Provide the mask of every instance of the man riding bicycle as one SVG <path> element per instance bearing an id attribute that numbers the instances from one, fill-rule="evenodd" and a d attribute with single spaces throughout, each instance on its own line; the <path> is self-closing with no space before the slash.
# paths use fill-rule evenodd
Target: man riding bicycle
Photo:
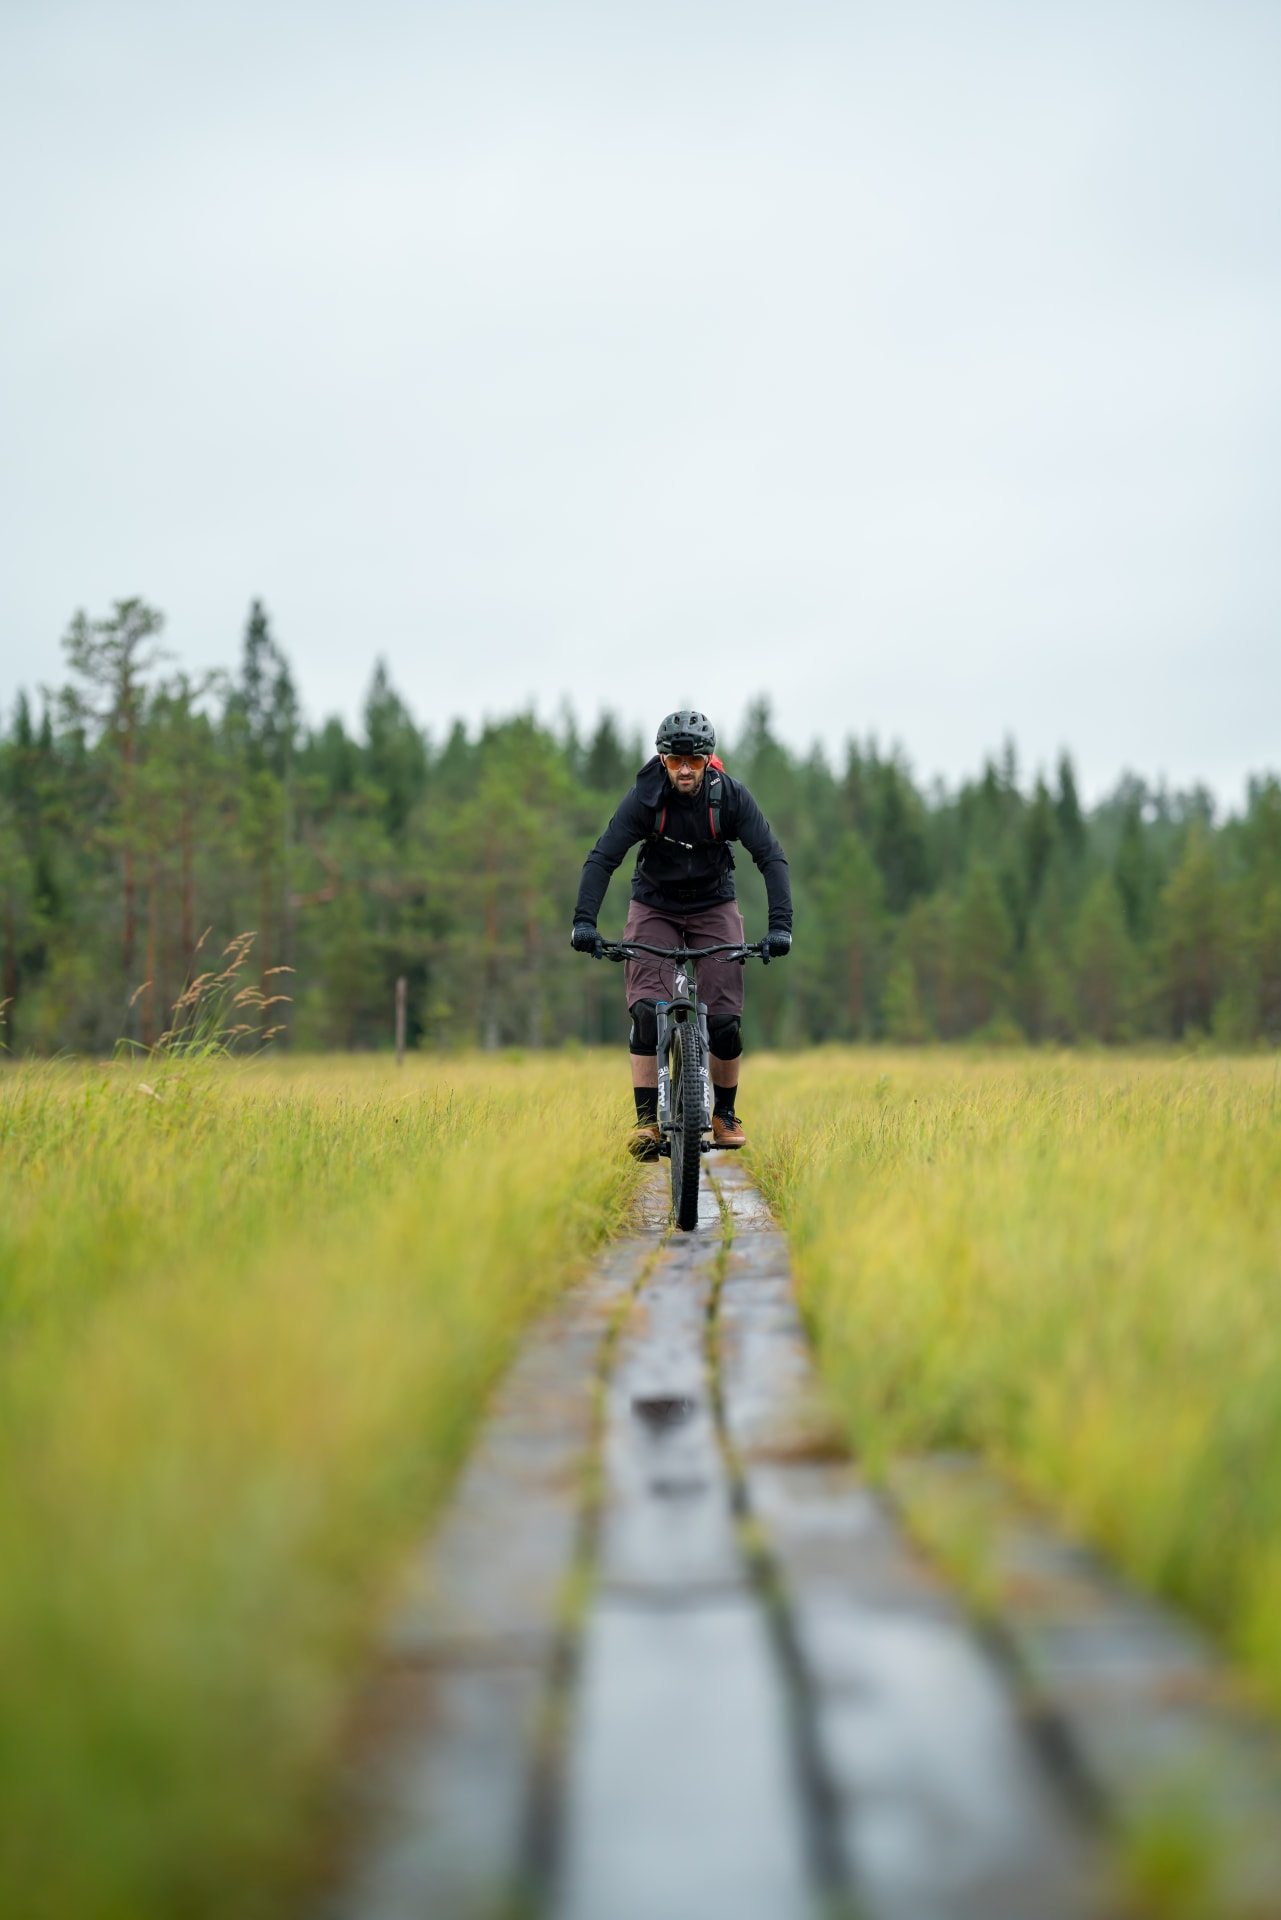
<path id="1" fill-rule="evenodd" d="M 599 954 L 604 946 L 596 924 L 611 877 L 631 847 L 640 842 L 624 939 L 669 948 L 742 944 L 744 924 L 735 899 L 731 840 L 744 844 L 764 878 L 768 901 L 768 949 L 773 956 L 783 957 L 791 947 L 792 904 L 787 859 L 750 791 L 727 774 L 715 756 L 715 730 L 704 713 L 685 708 L 669 714 L 658 727 L 655 756 L 645 764 L 584 864 L 571 938 L 576 951 Z M 714 1147 L 743 1147 L 746 1137 L 735 1110 L 740 1071 L 744 970 L 741 962 L 710 959 L 700 962 L 699 986 L 706 1003 L 714 1102 L 712 1129 Z M 624 980 L 631 1020 L 630 1049 L 637 1121 L 629 1146 L 640 1159 L 656 1159 L 659 1151 L 656 1002 L 673 998 L 672 963 L 644 954 L 627 957 Z"/>

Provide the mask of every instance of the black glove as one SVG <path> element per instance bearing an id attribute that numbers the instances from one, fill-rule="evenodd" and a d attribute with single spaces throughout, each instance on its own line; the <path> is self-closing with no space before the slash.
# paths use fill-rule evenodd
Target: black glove
<path id="1" fill-rule="evenodd" d="M 792 943 L 792 933 L 787 929 L 770 929 L 765 937 L 766 948 L 771 957 L 783 957 L 789 953 Z"/>
<path id="2" fill-rule="evenodd" d="M 595 925 L 587 922 L 576 922 L 572 928 L 571 939 L 572 948 L 576 951 L 590 954 L 599 958 L 603 954 L 604 942 Z"/>

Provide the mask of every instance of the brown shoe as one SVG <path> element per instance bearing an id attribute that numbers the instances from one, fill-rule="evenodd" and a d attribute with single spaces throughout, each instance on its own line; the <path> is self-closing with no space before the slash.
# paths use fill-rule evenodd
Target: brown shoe
<path id="1" fill-rule="evenodd" d="M 655 1123 L 636 1126 L 629 1137 L 628 1146 L 630 1153 L 636 1158 L 643 1161 L 651 1161 L 660 1158 L 661 1134 L 659 1126 Z"/>
<path id="2" fill-rule="evenodd" d="M 746 1145 L 745 1134 L 741 1124 L 732 1113 L 727 1119 L 714 1112 L 712 1124 L 713 1148 L 736 1149 Z"/>

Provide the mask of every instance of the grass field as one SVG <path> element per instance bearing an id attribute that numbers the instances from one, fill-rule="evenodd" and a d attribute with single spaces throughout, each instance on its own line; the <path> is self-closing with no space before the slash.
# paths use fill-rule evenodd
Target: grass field
<path id="1" fill-rule="evenodd" d="M 26 1920 L 197 1920 L 279 1914 L 314 1842 L 314 1821 L 357 1671 L 406 1550 L 421 1534 L 500 1369 L 529 1321 L 620 1219 L 636 1175 L 618 1146 L 626 1118 L 619 1060 L 534 1062 L 344 1063 L 306 1067 L 10 1068 L 0 1078 L 0 1912 Z"/>
<path id="2" fill-rule="evenodd" d="M 637 1172 L 619 1148 L 626 1117 L 624 1063 L 617 1057 L 504 1060 L 185 1067 L 21 1067 L 0 1071 L 0 1912 L 32 1920 L 250 1920 L 284 1911 L 307 1866 L 351 1691 L 408 1548 L 420 1537 L 521 1330 L 621 1219 Z M 981 1449 L 1143 1582 L 1200 1613 L 1281 1709 L 1281 1091 L 1275 1062 L 832 1051 L 749 1062 L 745 1101 L 756 1173 L 785 1219 L 826 1378 L 860 1453 L 874 1465 L 922 1448 Z"/>
<path id="3" fill-rule="evenodd" d="M 754 1170 L 790 1228 L 803 1303 L 827 1381 L 859 1453 L 876 1469 L 897 1454 L 952 1448 L 981 1450 L 1145 1585 L 1191 1609 L 1217 1633 L 1274 1709 L 1281 1709 L 1281 1086 L 1276 1059 L 1166 1061 L 1108 1056 L 975 1058 L 956 1053 L 852 1054 L 833 1050 L 753 1068 Z"/>

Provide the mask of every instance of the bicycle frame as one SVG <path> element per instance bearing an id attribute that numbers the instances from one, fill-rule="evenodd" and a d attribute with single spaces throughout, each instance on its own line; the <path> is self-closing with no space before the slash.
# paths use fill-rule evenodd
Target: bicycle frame
<path id="1" fill-rule="evenodd" d="M 677 965 L 674 981 L 675 999 L 656 1002 L 657 1030 L 658 1122 L 664 1137 L 669 1137 L 672 1126 L 669 1038 L 671 1026 L 694 1020 L 697 1027 L 701 1100 L 701 1126 L 704 1131 L 712 1125 L 712 1100 L 710 1070 L 710 1049 L 706 1004 L 697 998 L 696 956 L 691 954 Z"/>
<path id="2" fill-rule="evenodd" d="M 675 963 L 674 998 L 656 1001 L 657 1031 L 658 1123 L 663 1139 L 662 1152 L 670 1154 L 673 1123 L 669 1045 L 672 1025 L 692 1023 L 697 1031 L 701 1089 L 701 1128 L 706 1133 L 712 1126 L 713 1101 L 710 1071 L 710 1049 L 706 1004 L 697 998 L 697 961 L 715 956 L 727 956 L 745 963 L 748 958 L 758 958 L 767 965 L 771 958 L 765 939 L 757 943 L 720 945 L 702 949 L 663 949 L 641 942 L 605 943 L 601 957 L 620 963 L 633 954 L 644 952 Z"/>

